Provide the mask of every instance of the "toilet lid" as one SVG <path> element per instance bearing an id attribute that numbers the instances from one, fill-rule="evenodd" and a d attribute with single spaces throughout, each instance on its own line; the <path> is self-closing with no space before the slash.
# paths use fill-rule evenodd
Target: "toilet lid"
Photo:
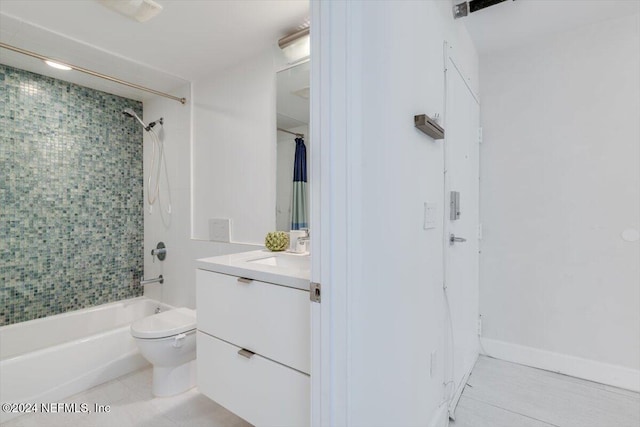
<path id="1" fill-rule="evenodd" d="M 132 323 L 131 328 L 132 337 L 150 339 L 168 337 L 196 329 L 196 311 L 188 308 L 176 308 L 167 311 L 149 316 L 138 320 Z"/>

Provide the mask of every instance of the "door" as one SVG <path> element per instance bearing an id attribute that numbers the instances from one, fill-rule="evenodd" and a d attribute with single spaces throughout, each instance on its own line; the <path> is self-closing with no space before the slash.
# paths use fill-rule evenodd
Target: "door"
<path id="1" fill-rule="evenodd" d="M 478 354 L 478 314 L 479 292 L 478 288 L 479 226 L 479 104 L 476 96 L 467 85 L 467 81 L 448 49 L 445 77 L 446 84 L 445 135 L 445 189 L 444 248 L 445 324 L 449 326 L 445 338 L 447 397 L 451 399 L 450 414 L 454 409 Z M 452 192 L 458 192 L 457 205 Z"/>

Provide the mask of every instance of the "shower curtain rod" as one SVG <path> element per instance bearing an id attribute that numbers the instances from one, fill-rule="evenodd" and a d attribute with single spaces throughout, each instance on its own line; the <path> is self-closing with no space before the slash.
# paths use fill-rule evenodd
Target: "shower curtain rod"
<path id="1" fill-rule="evenodd" d="M 277 126 L 277 130 L 280 131 L 293 135 L 303 138 L 304 138 L 304 134 L 292 132 L 282 128 L 278 127 Z"/>
<path id="2" fill-rule="evenodd" d="M 181 98 L 162 92 L 139 85 L 97 72 L 77 66 L 73 65 L 51 58 L 23 49 L 0 42 L 0 48 L 4 48 L 12 51 L 46 61 L 54 62 L 68 67 L 74 70 L 90 75 L 133 88 L 177 101 L 183 104 L 187 102 L 186 98 Z"/>

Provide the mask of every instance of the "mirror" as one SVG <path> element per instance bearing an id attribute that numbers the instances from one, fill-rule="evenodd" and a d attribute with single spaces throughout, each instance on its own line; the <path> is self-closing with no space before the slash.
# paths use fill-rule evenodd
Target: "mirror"
<path id="1" fill-rule="evenodd" d="M 308 228 L 309 214 L 308 173 L 310 141 L 309 136 L 310 108 L 309 100 L 310 96 L 310 64 L 308 61 L 277 73 L 277 157 L 276 184 L 276 230 L 281 231 L 289 231 L 293 229 Z M 301 152 L 306 147 L 304 159 Z M 299 144 L 301 138 L 304 145 Z M 294 168 L 296 172 L 294 177 Z"/>

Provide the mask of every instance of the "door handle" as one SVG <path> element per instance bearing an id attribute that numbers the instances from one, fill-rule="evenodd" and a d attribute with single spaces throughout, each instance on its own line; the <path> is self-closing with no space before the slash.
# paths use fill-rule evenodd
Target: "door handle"
<path id="1" fill-rule="evenodd" d="M 465 238 L 460 237 L 456 237 L 452 232 L 449 237 L 449 241 L 451 245 L 452 245 L 457 242 L 466 242 L 467 239 Z"/>

